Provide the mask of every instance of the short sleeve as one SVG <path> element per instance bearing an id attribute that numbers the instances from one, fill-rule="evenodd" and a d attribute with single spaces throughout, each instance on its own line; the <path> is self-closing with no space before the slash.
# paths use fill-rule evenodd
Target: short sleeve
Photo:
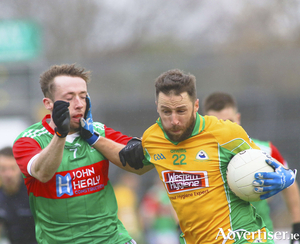
<path id="1" fill-rule="evenodd" d="M 277 148 L 278 147 L 275 147 L 270 141 L 271 155 L 272 157 L 277 160 L 281 163 L 286 167 L 288 167 L 286 160 L 285 160 Z"/>
<path id="2" fill-rule="evenodd" d="M 127 143 L 132 137 L 126 136 L 128 135 L 123 135 L 121 132 L 113 130 L 114 129 L 104 126 L 105 130 L 105 137 L 114 141 L 118 143 L 120 143 L 126 145 Z"/>
<path id="3" fill-rule="evenodd" d="M 38 142 L 31 138 L 27 137 L 22 137 L 15 142 L 13 146 L 13 153 L 17 163 L 18 164 L 21 171 L 26 177 L 30 176 L 27 170 L 27 166 L 29 162 L 35 155 L 39 154 L 42 150 L 42 149 L 38 143 Z"/>

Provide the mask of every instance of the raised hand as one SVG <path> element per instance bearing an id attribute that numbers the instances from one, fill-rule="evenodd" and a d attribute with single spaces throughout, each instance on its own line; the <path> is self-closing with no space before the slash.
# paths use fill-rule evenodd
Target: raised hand
<path id="1" fill-rule="evenodd" d="M 81 125 L 80 132 L 81 137 L 85 139 L 90 145 L 94 145 L 99 138 L 100 137 L 98 133 L 94 131 L 92 114 L 91 111 L 91 101 L 89 96 L 87 93 L 86 100 L 86 109 L 85 113 L 84 118 L 81 118 L 80 125 Z"/>
<path id="2" fill-rule="evenodd" d="M 68 107 L 69 107 L 70 104 L 71 103 L 59 100 L 55 102 L 54 105 L 52 113 L 52 118 L 56 126 L 55 129 L 55 133 L 58 137 L 63 138 L 67 136 L 69 132 L 70 128 L 70 116 Z"/>

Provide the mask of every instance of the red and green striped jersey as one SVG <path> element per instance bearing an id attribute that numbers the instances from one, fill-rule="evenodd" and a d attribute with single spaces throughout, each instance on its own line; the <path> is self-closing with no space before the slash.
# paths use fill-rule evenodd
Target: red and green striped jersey
<path id="1" fill-rule="evenodd" d="M 27 187 L 30 201 L 30 206 L 35 220 L 36 230 L 36 238 L 39 243 L 55 244 L 56 243 L 85 244 L 87 243 L 124 244 L 132 239 L 127 232 L 117 216 L 117 204 L 114 192 L 108 177 L 109 161 L 99 152 L 92 147 L 76 133 L 67 136 L 62 161 L 57 171 L 51 180 L 46 183 L 42 183 L 30 175 L 27 168 L 28 164 L 32 158 L 39 154 L 50 142 L 53 137 L 54 132 L 47 122 L 50 116 L 46 116 L 42 121 L 33 125 L 28 128 L 17 137 L 13 147 L 14 155 L 23 174 L 25 183 Z M 94 128 L 101 136 L 105 136 L 119 143 L 126 144 L 130 138 L 120 133 L 108 128 L 103 124 L 94 121 Z"/>

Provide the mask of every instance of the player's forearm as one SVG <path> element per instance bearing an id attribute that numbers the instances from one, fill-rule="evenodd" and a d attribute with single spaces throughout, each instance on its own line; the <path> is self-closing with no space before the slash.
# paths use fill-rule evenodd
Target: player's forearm
<path id="1" fill-rule="evenodd" d="M 93 145 L 94 148 L 100 152 L 110 161 L 116 165 L 120 167 L 122 165 L 120 161 L 118 153 L 124 146 L 124 145 L 113 141 L 109 139 L 104 137 L 100 137 L 98 141 Z"/>
<path id="2" fill-rule="evenodd" d="M 284 193 L 284 198 L 287 206 L 292 218 L 292 222 L 295 223 L 299 223 L 300 221 L 300 199 L 299 188 L 297 182 L 296 182 L 288 188 L 282 191 L 283 195 Z"/>
<path id="3" fill-rule="evenodd" d="M 59 137 L 55 135 L 47 147 L 43 149 L 39 155 L 34 161 L 31 166 L 31 173 L 33 177 L 44 183 L 48 181 L 53 177 L 59 166 L 62 160 L 63 152 L 66 138 L 59 138 Z"/>
<path id="4" fill-rule="evenodd" d="M 119 156 L 119 154 L 120 150 L 126 146 L 104 137 L 100 137 L 98 141 L 93 145 L 94 148 L 100 152 L 111 162 L 122 169 L 123 169 L 130 172 L 135 173 L 140 175 L 145 173 L 150 170 L 155 166 L 151 166 L 153 165 L 143 167 L 142 169 L 136 170 L 128 165 L 124 167 L 121 162 Z"/>

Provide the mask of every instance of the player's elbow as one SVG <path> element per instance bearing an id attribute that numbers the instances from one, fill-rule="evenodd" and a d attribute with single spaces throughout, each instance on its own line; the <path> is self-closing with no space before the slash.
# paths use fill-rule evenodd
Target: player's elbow
<path id="1" fill-rule="evenodd" d="M 28 171 L 31 176 L 43 183 L 47 183 L 48 181 L 52 179 L 52 178 L 55 174 L 56 170 L 56 168 L 47 166 L 46 164 L 46 168 L 41 162 L 39 159 L 36 159 L 31 165 L 30 170 Z"/>
<path id="2" fill-rule="evenodd" d="M 37 173 L 39 174 L 35 174 L 32 176 L 41 182 L 44 183 L 46 183 L 52 179 L 53 175 L 51 174 L 52 175 L 45 173 Z"/>
<path id="3" fill-rule="evenodd" d="M 54 175 L 55 174 L 48 171 L 50 170 L 44 170 L 40 168 L 38 168 L 32 167 L 31 170 L 31 175 L 36 179 L 43 183 L 47 183 L 50 179 L 51 180 Z"/>

